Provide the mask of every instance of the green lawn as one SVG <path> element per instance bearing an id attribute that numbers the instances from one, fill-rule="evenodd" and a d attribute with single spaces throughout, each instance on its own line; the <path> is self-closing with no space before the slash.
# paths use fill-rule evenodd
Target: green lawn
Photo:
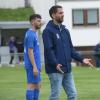
<path id="1" fill-rule="evenodd" d="M 26 77 L 24 68 L 22 67 L 15 66 L 17 67 L 13 68 L 9 67 L 4 67 L 0 68 L 0 100 L 25 100 L 26 81 Z M 73 72 L 75 80 L 76 85 L 78 92 L 78 100 L 100 100 L 100 70 L 92 69 L 90 69 L 86 67 L 74 67 L 73 70 Z M 48 100 L 48 97 L 50 93 L 50 86 L 49 81 L 46 74 L 45 74 L 43 70 L 42 75 L 42 86 L 40 96 L 40 100 Z M 64 92 L 65 91 L 62 91 L 61 98 L 60 100 L 68 100 L 65 98 L 67 98 Z"/>
<path id="2" fill-rule="evenodd" d="M 29 16 L 34 13 L 33 9 L 30 7 L 26 7 L 28 8 L 24 8 L 10 9 L 1 9 L 0 7 L 0 21 L 28 21 Z"/>

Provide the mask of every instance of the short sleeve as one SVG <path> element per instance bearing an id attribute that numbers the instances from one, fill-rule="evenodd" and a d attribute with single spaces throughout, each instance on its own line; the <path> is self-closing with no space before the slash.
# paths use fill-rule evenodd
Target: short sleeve
<path id="1" fill-rule="evenodd" d="M 29 48 L 34 48 L 34 35 L 33 34 L 29 34 L 27 38 L 28 49 Z"/>

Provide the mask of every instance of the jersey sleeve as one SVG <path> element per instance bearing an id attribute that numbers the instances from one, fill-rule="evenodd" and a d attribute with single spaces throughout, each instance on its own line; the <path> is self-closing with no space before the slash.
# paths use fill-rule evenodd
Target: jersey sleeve
<path id="1" fill-rule="evenodd" d="M 34 48 L 34 35 L 33 34 L 29 34 L 27 38 L 27 42 L 28 46 L 27 44 L 28 48 Z"/>

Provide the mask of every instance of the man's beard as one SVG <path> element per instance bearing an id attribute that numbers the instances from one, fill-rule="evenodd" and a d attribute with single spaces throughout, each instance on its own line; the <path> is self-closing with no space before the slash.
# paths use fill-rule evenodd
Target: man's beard
<path id="1" fill-rule="evenodd" d="M 63 21 L 63 19 L 60 19 L 56 20 L 57 22 L 61 24 Z"/>
<path id="2" fill-rule="evenodd" d="M 37 26 L 35 27 L 37 30 L 41 28 L 41 26 Z"/>

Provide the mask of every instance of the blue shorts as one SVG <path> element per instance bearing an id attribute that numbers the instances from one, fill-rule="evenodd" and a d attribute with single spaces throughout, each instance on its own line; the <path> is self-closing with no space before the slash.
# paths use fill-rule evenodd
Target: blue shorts
<path id="1" fill-rule="evenodd" d="M 34 76 L 33 73 L 33 69 L 26 69 L 27 79 L 27 83 L 31 83 L 38 84 L 41 80 L 41 76 L 39 71 L 39 74 L 36 76 Z"/>

